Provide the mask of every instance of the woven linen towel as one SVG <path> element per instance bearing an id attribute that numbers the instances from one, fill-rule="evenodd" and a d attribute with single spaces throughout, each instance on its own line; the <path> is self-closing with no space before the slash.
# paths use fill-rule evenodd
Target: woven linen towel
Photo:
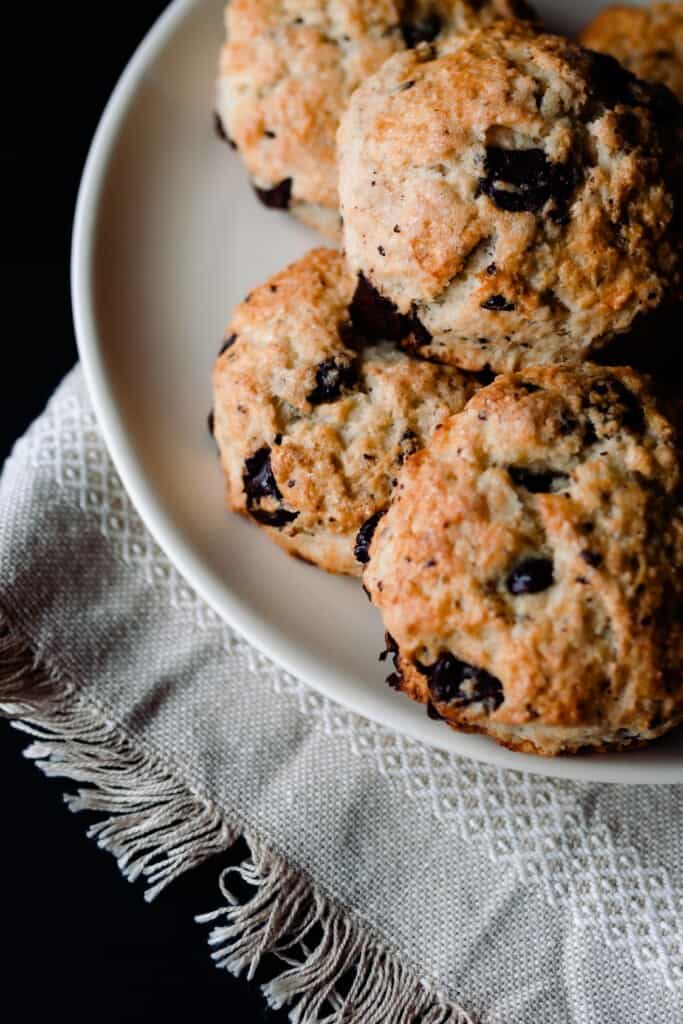
<path id="1" fill-rule="evenodd" d="M 6 463 L 0 485 L 0 710 L 34 738 L 28 752 L 44 772 L 82 785 L 67 803 L 102 815 L 91 833 L 130 879 L 145 876 L 150 899 L 176 877 L 245 837 L 251 856 L 237 868 L 217 870 L 216 913 L 203 916 L 216 963 L 234 972 L 252 972 L 265 953 L 278 953 L 283 968 L 265 991 L 272 1005 L 290 1004 L 292 1021 L 357 1024 L 622 1024 L 683 1022 L 683 810 L 680 787 L 617 787 L 561 782 L 495 769 L 427 748 L 346 711 L 280 670 L 233 632 L 193 593 L 152 540 L 132 506 L 109 459 L 78 369 L 70 375 Z M 254 887 L 242 903 L 230 890 L 235 870 Z"/>

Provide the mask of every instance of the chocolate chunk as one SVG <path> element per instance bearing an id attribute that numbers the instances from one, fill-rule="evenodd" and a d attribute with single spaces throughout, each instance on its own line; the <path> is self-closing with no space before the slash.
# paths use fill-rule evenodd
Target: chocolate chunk
<path id="1" fill-rule="evenodd" d="M 511 478 L 516 485 L 523 487 L 531 493 L 553 493 L 564 488 L 570 476 L 563 471 L 543 470 L 532 470 L 525 467 L 508 466 L 508 472 Z"/>
<path id="2" fill-rule="evenodd" d="M 465 707 L 475 703 L 482 703 L 489 712 L 495 711 L 503 702 L 504 694 L 501 681 L 486 671 L 461 661 L 448 651 L 440 655 L 434 665 L 426 666 L 416 661 L 416 666 L 421 673 L 427 677 L 432 698 L 436 703 L 449 703 L 459 707 Z"/>
<path id="3" fill-rule="evenodd" d="M 249 509 L 250 515 L 260 524 L 280 529 L 297 519 L 299 513 L 290 511 L 284 508 L 273 510 Z"/>
<path id="4" fill-rule="evenodd" d="M 588 550 L 583 550 L 579 553 L 581 558 L 585 563 L 593 568 L 597 568 L 602 564 L 603 558 L 599 553 Z"/>
<path id="5" fill-rule="evenodd" d="M 378 524 L 386 510 L 380 510 L 372 515 L 363 525 L 360 529 L 357 535 L 354 548 L 354 555 L 357 561 L 362 564 L 367 564 L 369 561 L 369 549 Z"/>
<path id="6" fill-rule="evenodd" d="M 427 715 L 430 719 L 438 721 L 443 721 L 442 717 L 432 702 L 428 700 L 426 707 Z"/>
<path id="7" fill-rule="evenodd" d="M 577 173 L 572 163 L 559 164 L 548 161 L 543 150 L 537 148 L 525 150 L 506 150 L 490 145 L 486 149 L 485 176 L 479 180 L 478 194 L 485 193 L 500 209 L 510 212 L 540 212 L 549 200 L 553 201 L 557 213 L 564 211 L 577 184 Z"/>
<path id="8" fill-rule="evenodd" d="M 405 317 L 400 314 L 394 304 L 383 296 L 367 279 L 363 274 L 359 274 L 357 286 L 349 310 L 350 320 L 356 335 L 370 339 L 379 337 L 397 342 L 405 336 Z"/>
<path id="9" fill-rule="evenodd" d="M 442 27 L 441 20 L 435 12 L 413 22 L 406 22 L 401 25 L 401 29 L 406 47 L 412 49 L 422 42 L 432 42 L 440 32 Z"/>
<path id="10" fill-rule="evenodd" d="M 395 671 L 388 676 L 385 681 L 392 688 L 398 691 L 402 690 L 403 682 L 403 675 L 401 667 L 400 652 L 396 642 L 389 632 L 385 632 L 385 641 L 386 649 L 380 654 L 379 659 L 383 663 L 390 655 L 392 659 Z"/>
<path id="11" fill-rule="evenodd" d="M 640 434 L 645 430 L 646 424 L 643 408 L 637 397 L 618 378 L 607 376 L 591 384 L 589 398 L 589 407 L 595 409 L 604 420 L 613 421 L 616 425 Z"/>
<path id="12" fill-rule="evenodd" d="M 393 302 L 383 296 L 367 279 L 363 274 L 359 274 L 357 286 L 349 310 L 349 314 L 354 334 L 361 338 L 400 341 L 413 334 L 418 345 L 428 344 L 432 337 L 414 313 L 410 315 L 401 314 Z"/>
<path id="13" fill-rule="evenodd" d="M 509 303 L 503 295 L 499 294 L 494 294 L 488 298 L 485 302 L 481 303 L 481 308 L 490 311 L 498 312 L 501 311 L 512 311 L 516 308 L 514 303 Z"/>
<path id="14" fill-rule="evenodd" d="M 292 178 L 286 178 L 268 190 L 252 185 L 257 196 L 264 206 L 274 209 L 287 210 L 290 206 L 292 186 Z"/>
<path id="15" fill-rule="evenodd" d="M 390 655 L 395 661 L 399 653 L 398 644 L 389 632 L 385 632 L 385 650 L 380 654 L 379 659 L 380 662 L 385 662 Z"/>
<path id="16" fill-rule="evenodd" d="M 248 503 L 255 504 L 264 498 L 273 498 L 277 500 L 282 500 L 282 495 L 272 472 L 270 448 L 264 446 L 245 461 L 245 472 L 243 476 L 244 487 Z"/>
<path id="17" fill-rule="evenodd" d="M 272 510 L 261 509 L 257 507 L 261 500 L 269 498 L 281 502 L 282 496 L 272 471 L 270 449 L 264 446 L 252 456 L 245 460 L 245 469 L 243 475 L 243 485 L 247 500 L 247 508 L 250 515 L 258 522 L 264 525 L 280 528 L 292 522 L 298 517 L 299 513 L 290 511 L 284 508 Z"/>
<path id="18" fill-rule="evenodd" d="M 238 335 L 236 334 L 230 334 L 224 341 L 219 351 L 219 356 L 225 353 L 236 342 Z"/>
<path id="19" fill-rule="evenodd" d="M 333 357 L 319 364 L 316 370 L 316 386 L 313 391 L 308 394 L 307 399 L 310 404 L 317 405 L 334 401 L 339 398 L 343 390 L 352 388 L 357 379 L 357 371 L 354 364 L 342 361 L 346 358 L 342 356 L 339 360 Z"/>
<path id="20" fill-rule="evenodd" d="M 225 129 L 222 119 L 218 113 L 214 111 L 214 129 L 217 137 L 228 144 L 233 150 L 237 150 L 237 145 L 228 135 Z"/>
<path id="21" fill-rule="evenodd" d="M 340 339 L 345 346 L 351 348 L 361 348 L 364 342 L 364 338 L 357 336 L 356 331 L 352 322 L 350 320 L 339 323 L 337 328 Z"/>
<path id="22" fill-rule="evenodd" d="M 554 582 L 553 564 L 551 560 L 543 557 L 532 557 L 524 560 L 508 575 L 506 585 L 509 592 L 514 595 L 535 594 L 548 589 Z"/>

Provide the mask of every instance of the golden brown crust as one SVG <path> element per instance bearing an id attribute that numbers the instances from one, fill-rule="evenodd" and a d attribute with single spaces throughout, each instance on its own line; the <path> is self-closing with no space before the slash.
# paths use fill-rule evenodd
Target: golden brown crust
<path id="1" fill-rule="evenodd" d="M 359 528 L 388 504 L 393 481 L 403 460 L 430 437 L 437 425 L 463 406 L 476 384 L 457 371 L 411 358 L 390 343 L 365 346 L 353 334 L 349 309 L 355 287 L 338 251 L 317 249 L 255 289 L 235 311 L 226 335 L 230 345 L 218 358 L 214 372 L 214 431 L 226 477 L 228 501 L 233 510 L 252 515 L 283 548 L 327 570 L 359 575 L 361 568 L 353 553 Z"/>
<path id="2" fill-rule="evenodd" d="M 455 52 L 436 57 L 426 48 L 394 56 L 356 91 L 344 116 L 339 134 L 340 182 L 345 246 L 349 263 L 405 314 L 415 314 L 428 334 L 413 339 L 422 353 L 470 369 L 510 370 L 525 365 L 582 359 L 616 332 L 626 331 L 638 313 L 656 307 L 679 280 L 681 239 L 673 224 L 673 195 L 680 182 L 681 111 L 671 96 L 665 114 L 658 110 L 662 91 L 635 81 L 613 61 L 518 22 L 472 33 Z"/>
<path id="3" fill-rule="evenodd" d="M 293 200 L 337 209 L 335 137 L 340 114 L 353 89 L 402 45 L 393 0 L 381 0 L 368 6 L 356 0 L 302 4 L 300 12 L 281 0 L 233 0 L 226 8 L 227 41 L 221 53 L 218 86 L 218 111 L 232 140 L 236 143 L 257 186 L 266 189 L 291 177 Z"/>
<path id="4" fill-rule="evenodd" d="M 393 687 L 419 703 L 429 705 L 430 717 L 437 718 L 456 731 L 471 734 L 487 735 L 495 739 L 498 744 L 512 751 L 549 757 L 571 754 L 577 755 L 584 754 L 617 753 L 641 748 L 680 724 L 680 717 L 656 729 L 648 731 L 646 735 L 626 736 L 627 730 L 618 730 L 610 735 L 598 727 L 582 732 L 572 729 L 551 728 L 546 730 L 532 726 L 531 730 L 538 729 L 530 736 L 523 736 L 519 727 L 497 727 L 490 724 L 479 725 L 464 721 L 457 711 L 444 705 L 438 711 L 430 697 L 427 679 L 413 666 L 406 661 L 403 673 L 393 675 L 392 682 Z"/>
<path id="5" fill-rule="evenodd" d="M 680 447 L 673 425 L 661 412 L 644 378 L 629 369 L 588 366 L 527 369 L 523 374 L 504 375 L 474 396 L 462 413 L 451 418 L 426 449 L 407 460 L 390 508 L 375 533 L 364 581 L 399 649 L 404 689 L 421 702 L 429 698 L 451 725 L 479 729 L 501 742 L 550 754 L 587 747 L 614 749 L 657 737 L 683 718 L 683 579 L 683 509 L 681 505 Z"/>
<path id="6" fill-rule="evenodd" d="M 662 2 L 646 6 L 616 5 L 605 8 L 585 27 L 579 38 L 580 42 L 591 49 L 612 55 L 637 76 L 641 78 L 665 83 L 683 102 L 683 4 Z"/>
<path id="7" fill-rule="evenodd" d="M 334 237 L 338 227 L 335 217 L 323 216 L 320 210 L 338 210 L 336 147 L 336 133 L 341 115 L 353 91 L 391 55 L 406 48 L 406 30 L 409 25 L 428 27 L 435 16 L 439 27 L 438 41 L 448 41 L 475 27 L 518 12 L 521 17 L 529 14 L 524 5 L 511 0 L 438 0 L 426 4 L 425 0 L 313 0 L 302 4 L 287 0 L 232 0 L 226 10 L 227 41 L 221 52 L 217 89 L 217 110 L 227 132 L 240 151 L 256 186 L 265 190 L 291 179 L 290 209 L 304 221 Z"/>

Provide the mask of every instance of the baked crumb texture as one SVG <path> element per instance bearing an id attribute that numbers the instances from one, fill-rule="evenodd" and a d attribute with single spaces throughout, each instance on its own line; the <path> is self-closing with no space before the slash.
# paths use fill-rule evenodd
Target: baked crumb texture
<path id="1" fill-rule="evenodd" d="M 235 311 L 214 371 L 214 408 L 212 425 L 226 478 L 228 506 L 257 522 L 286 550 L 329 571 L 360 575 L 369 537 L 368 521 L 385 509 L 402 462 L 425 443 L 451 414 L 460 410 L 479 382 L 455 369 L 411 358 L 392 342 L 365 338 L 363 303 L 338 251 L 317 249 L 255 289 Z"/>
<path id="2" fill-rule="evenodd" d="M 221 129 L 242 155 L 260 200 L 272 208 L 289 209 L 306 223 L 333 239 L 340 233 L 337 186 L 336 135 L 341 115 L 353 91 L 391 55 L 427 41 L 440 48 L 452 47 L 467 31 L 500 18 L 533 16 L 523 0 L 417 0 L 402 2 L 385 0 L 232 0 L 225 12 L 227 39 L 220 55 L 216 107 Z"/>
<path id="3" fill-rule="evenodd" d="M 681 188 L 681 106 L 663 85 L 642 82 L 607 55 L 598 54 L 518 21 L 471 33 L 453 52 L 439 53 L 426 44 L 392 57 L 356 90 L 342 119 L 339 137 L 340 185 L 345 247 L 351 269 L 413 325 L 406 324 L 405 345 L 420 353 L 473 371 L 487 367 L 497 372 L 587 358 L 613 336 L 628 330 L 635 318 L 680 295 L 681 233 L 674 216 L 674 196 Z"/>
<path id="4" fill-rule="evenodd" d="M 363 582 L 384 619 L 397 669 L 389 681 L 456 729 L 486 733 L 512 749 L 550 755 L 587 749 L 612 750 L 637 745 L 661 735 L 683 719 L 682 656 L 683 521 L 679 443 L 671 416 L 664 414 L 643 377 L 629 369 L 582 365 L 530 369 L 497 377 L 439 430 L 427 448 L 408 459 L 400 473 L 394 500 L 374 532 Z"/>

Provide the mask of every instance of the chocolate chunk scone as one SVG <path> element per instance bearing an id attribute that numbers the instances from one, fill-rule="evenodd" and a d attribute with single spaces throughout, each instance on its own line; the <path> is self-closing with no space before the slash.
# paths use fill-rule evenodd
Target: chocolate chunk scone
<path id="1" fill-rule="evenodd" d="M 549 755 L 586 749 L 618 750 L 659 736 L 683 719 L 683 516 L 679 446 L 675 429 L 652 395 L 644 378 L 631 370 L 587 365 L 538 368 L 500 376 L 439 430 L 428 447 L 405 462 L 391 506 L 375 531 L 364 581 L 384 620 L 398 670 L 390 681 L 457 729 L 482 732 L 513 749 Z"/>
<path id="2" fill-rule="evenodd" d="M 354 283 L 338 252 L 321 249 L 312 252 L 253 291 L 235 311 L 214 371 L 214 409 L 212 426 L 226 476 L 228 505 L 260 525 L 287 551 L 330 571 L 359 575 L 377 515 L 386 508 L 397 473 L 406 457 L 421 447 L 448 416 L 462 408 L 476 384 L 454 369 L 412 359 L 390 342 L 365 345 L 362 301 L 354 296 Z"/>
<path id="3" fill-rule="evenodd" d="M 679 100 L 683 102 L 683 5 L 679 2 L 660 2 L 646 6 L 616 5 L 604 8 L 580 34 L 580 42 L 587 47 L 613 56 L 640 78 L 665 83 L 675 94 Z"/>
<path id="4" fill-rule="evenodd" d="M 221 53 L 217 90 L 217 122 L 244 159 L 260 199 L 270 207 L 292 210 L 299 218 L 332 238 L 339 233 L 336 149 L 336 135 L 340 116 L 354 90 L 391 55 L 426 40 L 450 46 L 455 37 L 500 17 L 527 16 L 530 12 L 523 0 L 308 0 L 232 0 L 226 10 L 227 41 Z"/>
<path id="5" fill-rule="evenodd" d="M 352 270 L 419 330 L 406 323 L 406 343 L 426 355 L 469 369 L 511 370 L 527 365 L 580 360 L 680 288 L 681 226 L 675 221 L 674 198 L 681 185 L 681 107 L 666 87 L 642 82 L 608 56 L 596 54 L 519 21 L 471 33 L 456 51 L 438 56 L 427 44 L 391 58 L 352 95 L 339 132 L 340 186 L 346 252 Z"/>

